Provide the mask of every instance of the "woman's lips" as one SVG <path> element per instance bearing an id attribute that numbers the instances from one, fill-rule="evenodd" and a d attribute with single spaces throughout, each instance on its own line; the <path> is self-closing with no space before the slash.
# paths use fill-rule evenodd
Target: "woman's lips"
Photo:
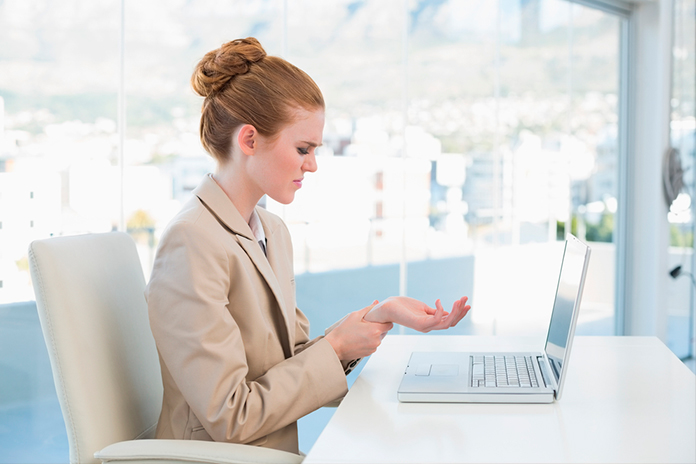
<path id="1" fill-rule="evenodd" d="M 302 186 L 302 183 L 303 179 L 297 179 L 292 182 L 299 188 L 303 187 Z"/>

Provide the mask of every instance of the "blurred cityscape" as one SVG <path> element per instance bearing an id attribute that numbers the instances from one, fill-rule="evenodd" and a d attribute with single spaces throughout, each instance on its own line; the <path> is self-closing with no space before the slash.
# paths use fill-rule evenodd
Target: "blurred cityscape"
<path id="1" fill-rule="evenodd" d="M 501 147 L 498 159 L 490 152 L 446 153 L 440 140 L 420 126 L 405 127 L 406 157 L 402 157 L 404 136 L 387 132 L 384 121 L 374 117 L 349 120 L 328 120 L 323 147 L 318 158 L 319 172 L 309 175 L 295 203 L 285 208 L 269 199 L 266 206 L 284 217 L 294 234 L 297 272 L 398 262 L 405 237 L 408 260 L 471 253 L 480 242 L 519 243 L 556 240 L 557 226 L 583 205 L 588 222 L 599 225 L 604 215 L 616 212 L 616 133 L 611 126 L 602 131 L 596 150 L 576 138 L 559 134 L 548 137 L 522 130 L 514 146 Z M 76 120 L 49 122 L 56 119 L 47 108 L 34 112 L 2 113 L 0 164 L 0 234 L 3 242 L 2 301 L 19 301 L 33 297 L 28 282 L 26 251 L 30 240 L 51 236 L 114 230 L 119 227 L 122 196 L 126 227 L 143 244 L 153 248 L 160 233 L 205 173 L 215 169 L 211 158 L 202 152 L 195 129 L 197 122 L 175 117 L 174 124 L 182 128 L 175 138 L 154 131 L 143 139 L 125 139 L 125 150 L 130 161 L 122 170 L 118 165 L 116 121 L 101 117 L 92 122 Z M 590 95 L 587 104 L 610 117 L 614 112 L 615 97 Z M 525 102 L 508 102 L 508 113 L 543 111 Z M 486 106 L 471 104 L 473 119 L 485 119 Z M 20 128 L 24 125 L 41 123 L 43 129 L 36 134 Z M 328 132 L 333 127 L 345 127 L 344 132 Z M 151 261 L 153 249 L 142 258 Z"/>
<path id="2" fill-rule="evenodd" d="M 327 119 L 317 174 L 308 175 L 295 203 L 284 207 L 267 198 L 266 207 L 284 217 L 293 235 L 297 273 L 471 254 L 487 247 L 554 241 L 562 237 L 568 222 L 574 233 L 590 241 L 611 242 L 617 208 L 618 53 L 619 21 L 609 15 L 560 0 L 519 0 L 496 4 L 480 1 L 421 1 L 410 8 L 407 59 L 401 54 L 403 25 L 393 19 L 403 6 L 400 2 L 338 2 L 332 6 L 305 1 L 293 2 L 286 13 L 274 2 L 231 2 L 227 7 L 201 0 L 127 5 L 125 22 L 125 134 L 118 131 L 118 0 L 85 3 L 69 0 L 44 10 L 32 2 L 7 0 L 0 5 L 0 43 L 10 43 L 0 54 L 0 303 L 32 299 L 26 252 L 29 242 L 37 238 L 126 228 L 137 240 L 147 275 L 161 231 L 205 173 L 215 169 L 211 158 L 203 152 L 198 138 L 199 100 L 187 86 L 192 67 L 205 52 L 234 37 L 257 35 L 271 54 L 284 54 L 316 79 L 327 99 Z M 676 224 L 692 224 L 690 198 L 682 197 L 670 220 Z M 694 118 L 679 120 L 681 139 L 693 141 Z M 300 10 L 317 26 L 300 35 Z M 686 246 L 694 240 L 685 233 L 675 235 Z M 288 40 L 279 33 L 285 15 Z M 681 155 L 693 158 L 693 143 Z M 157 10 L 158 22 L 148 21 Z"/>

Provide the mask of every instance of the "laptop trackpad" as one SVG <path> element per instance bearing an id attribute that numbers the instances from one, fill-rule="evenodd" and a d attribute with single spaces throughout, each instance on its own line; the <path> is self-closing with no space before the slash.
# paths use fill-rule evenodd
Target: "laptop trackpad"
<path id="1" fill-rule="evenodd" d="M 455 364 L 421 364 L 417 367 L 416 374 L 418 376 L 457 376 L 459 373 L 459 366 Z"/>

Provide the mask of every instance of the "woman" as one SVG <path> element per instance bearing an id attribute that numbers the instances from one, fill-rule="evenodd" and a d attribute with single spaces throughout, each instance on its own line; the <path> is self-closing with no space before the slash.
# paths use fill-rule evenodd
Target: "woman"
<path id="1" fill-rule="evenodd" d="M 391 298 L 351 313 L 326 331 L 326 335 L 309 341 L 309 322 L 295 304 L 292 247 L 288 231 L 282 220 L 256 205 L 264 194 L 286 205 L 292 201 L 306 174 L 316 171 L 315 149 L 321 144 L 324 121 L 324 100 L 316 84 L 302 71 L 280 58 L 267 56 L 256 38 L 235 40 L 205 55 L 192 76 L 193 89 L 204 98 L 200 129 L 202 144 L 218 163 L 215 173 L 206 177 L 163 234 L 146 292 L 152 329 L 160 356 L 164 390 L 163 405 L 156 437 L 248 443 L 298 453 L 296 420 L 316 409 L 343 396 L 348 391 L 345 377 L 360 359 L 374 352 L 394 321 L 424 331 L 447 328 L 457 323 L 467 313 L 466 297 L 456 302 L 448 314 L 437 301 L 437 310 L 409 298 Z"/>

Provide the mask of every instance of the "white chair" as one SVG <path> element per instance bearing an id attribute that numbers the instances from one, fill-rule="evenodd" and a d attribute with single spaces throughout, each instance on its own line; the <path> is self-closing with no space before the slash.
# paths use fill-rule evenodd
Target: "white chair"
<path id="1" fill-rule="evenodd" d="M 145 281 L 134 242 L 127 234 L 115 232 L 53 238 L 35 241 L 30 245 L 29 258 L 40 321 L 48 350 L 57 392 L 68 435 L 71 463 L 121 462 L 126 463 L 301 463 L 302 457 L 287 452 L 237 444 L 182 440 L 153 440 L 162 400 L 162 388 L 158 356 L 149 326 L 146 303 L 144 296 Z"/>

